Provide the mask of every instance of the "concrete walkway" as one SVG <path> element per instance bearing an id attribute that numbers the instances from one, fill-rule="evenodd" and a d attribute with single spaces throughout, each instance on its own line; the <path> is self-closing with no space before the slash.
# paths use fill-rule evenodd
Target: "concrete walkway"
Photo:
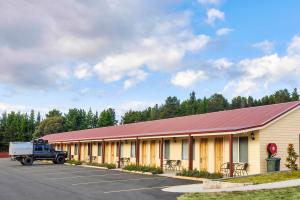
<path id="1" fill-rule="evenodd" d="M 261 184 L 244 186 L 244 187 L 225 188 L 223 189 L 203 189 L 203 185 L 201 184 L 195 184 L 187 185 L 175 186 L 162 189 L 163 191 L 168 192 L 186 193 L 201 192 L 221 192 L 240 191 L 249 191 L 254 190 L 269 189 L 282 188 L 286 187 L 299 186 L 300 184 L 300 179 L 295 179 L 293 180 L 284 181 L 278 182 Z"/>

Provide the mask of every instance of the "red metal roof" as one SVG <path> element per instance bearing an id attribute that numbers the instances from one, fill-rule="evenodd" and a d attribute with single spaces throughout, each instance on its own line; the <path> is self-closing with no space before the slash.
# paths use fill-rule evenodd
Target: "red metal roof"
<path id="1" fill-rule="evenodd" d="M 293 102 L 276 104 L 270 105 L 239 109 L 224 111 L 202 114 L 180 117 L 165 119 L 143 122 L 121 125 L 99 128 L 78 131 L 74 131 L 48 135 L 42 138 L 52 142 L 90 140 L 136 137 L 147 136 L 152 136 L 171 135 L 193 133 L 208 133 L 229 132 L 245 130 L 245 129 L 262 127 L 280 116 L 300 105 L 300 101 L 295 101 Z"/>

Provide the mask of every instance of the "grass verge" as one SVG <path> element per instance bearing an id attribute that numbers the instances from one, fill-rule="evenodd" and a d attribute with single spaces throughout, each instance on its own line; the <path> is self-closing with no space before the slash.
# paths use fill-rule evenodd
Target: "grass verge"
<path id="1" fill-rule="evenodd" d="M 210 173 L 206 171 L 190 170 L 183 169 L 181 172 L 176 173 L 177 176 L 182 176 L 193 177 L 200 178 L 215 179 L 222 178 L 222 174 L 218 173 Z"/>
<path id="2" fill-rule="evenodd" d="M 82 162 L 81 161 L 73 160 L 66 160 L 65 162 L 70 164 L 77 165 L 82 165 Z"/>
<path id="3" fill-rule="evenodd" d="M 276 189 L 262 190 L 251 191 L 237 192 L 233 192 L 211 193 L 192 193 L 183 195 L 178 198 L 178 200 L 243 200 L 247 199 L 256 200 L 272 200 L 276 199 L 285 200 L 293 200 L 300 199 L 300 186 L 295 186 L 297 187 L 292 187 Z"/>
<path id="4" fill-rule="evenodd" d="M 244 177 L 240 177 L 228 179 L 223 180 L 227 182 L 240 183 L 249 183 L 258 184 L 275 182 L 284 181 L 294 179 L 300 179 L 300 172 L 299 170 L 297 171 L 290 171 L 278 172 L 274 172 L 258 175 Z"/>

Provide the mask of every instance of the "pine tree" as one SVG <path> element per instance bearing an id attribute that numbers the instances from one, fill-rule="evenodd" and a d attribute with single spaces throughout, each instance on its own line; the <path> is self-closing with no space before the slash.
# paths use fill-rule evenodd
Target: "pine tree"
<path id="1" fill-rule="evenodd" d="M 297 88 L 295 88 L 292 93 L 291 98 L 292 101 L 298 101 L 299 99 L 299 95 L 297 91 Z"/>
<path id="2" fill-rule="evenodd" d="M 86 117 L 86 121 L 87 125 L 86 124 L 87 128 L 91 129 L 89 128 L 94 128 L 94 116 L 92 111 L 91 108 L 90 108 L 88 112 Z"/>
<path id="3" fill-rule="evenodd" d="M 298 164 L 296 163 L 297 159 L 299 156 L 296 152 L 294 148 L 294 145 L 293 144 L 289 144 L 288 147 L 287 151 L 288 155 L 288 157 L 286 159 L 287 162 L 286 167 L 292 170 L 293 171 L 298 170 Z"/>

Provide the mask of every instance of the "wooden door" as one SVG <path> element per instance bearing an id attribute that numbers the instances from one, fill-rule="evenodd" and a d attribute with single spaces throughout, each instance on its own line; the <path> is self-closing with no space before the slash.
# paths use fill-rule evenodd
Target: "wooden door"
<path id="1" fill-rule="evenodd" d="M 110 162 L 108 161 L 109 157 L 109 145 L 107 142 L 105 145 L 105 163 L 106 163 Z"/>
<path id="2" fill-rule="evenodd" d="M 142 144 L 142 165 L 146 165 L 147 161 L 146 162 L 147 157 L 146 152 L 146 143 L 147 145 L 146 141 L 143 141 Z"/>
<path id="3" fill-rule="evenodd" d="M 223 162 L 223 138 L 215 138 L 215 172 L 220 172 L 220 168 Z"/>
<path id="4" fill-rule="evenodd" d="M 111 162 L 109 163 L 115 163 L 115 143 L 111 143 Z"/>
<path id="5" fill-rule="evenodd" d="M 156 145 L 155 141 L 151 141 L 150 150 L 150 165 L 152 166 L 156 166 L 156 147 L 155 143 Z"/>
<path id="6" fill-rule="evenodd" d="M 208 139 L 206 138 L 202 138 L 200 141 L 200 170 L 203 171 L 207 171 L 208 167 L 208 157 L 207 153 L 208 149 Z"/>

